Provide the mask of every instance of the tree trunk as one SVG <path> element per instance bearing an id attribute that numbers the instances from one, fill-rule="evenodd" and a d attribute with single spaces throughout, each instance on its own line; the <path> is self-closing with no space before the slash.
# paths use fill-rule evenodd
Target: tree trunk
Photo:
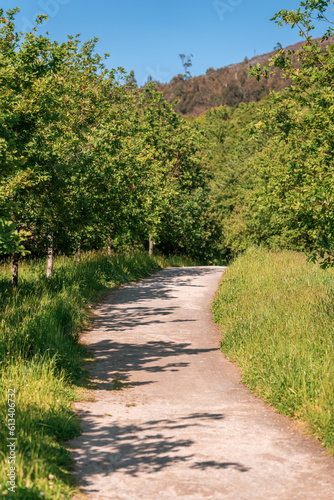
<path id="1" fill-rule="evenodd" d="M 131 253 L 134 253 L 134 242 L 132 239 L 131 244 Z"/>
<path id="2" fill-rule="evenodd" d="M 111 236 L 109 236 L 108 239 L 108 255 L 111 256 L 112 250 L 111 246 L 112 244 Z"/>
<path id="3" fill-rule="evenodd" d="M 81 261 L 81 242 L 79 242 L 78 245 L 77 257 L 77 261 L 80 265 Z"/>
<path id="4" fill-rule="evenodd" d="M 48 243 L 49 241 L 48 248 L 47 268 L 47 274 L 46 274 L 48 279 L 52 277 L 53 265 L 53 237 L 52 235 L 48 235 Z"/>
<path id="5" fill-rule="evenodd" d="M 17 286 L 18 282 L 18 271 L 19 257 L 19 253 L 15 252 L 14 252 L 12 256 L 12 286 L 15 287 Z"/>
<path id="6" fill-rule="evenodd" d="M 151 237 L 149 237 L 149 256 L 152 256 L 153 254 L 153 241 Z"/>

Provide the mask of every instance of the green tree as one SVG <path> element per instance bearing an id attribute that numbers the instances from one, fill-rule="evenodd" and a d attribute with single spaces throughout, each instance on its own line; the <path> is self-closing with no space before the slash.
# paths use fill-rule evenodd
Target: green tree
<path id="1" fill-rule="evenodd" d="M 280 26 L 287 24 L 293 27 L 297 26 L 301 35 L 306 41 L 299 51 L 286 53 L 282 48 L 273 58 L 269 66 L 253 68 L 253 74 L 258 78 L 270 75 L 270 66 L 279 67 L 287 79 L 291 79 L 292 86 L 283 93 L 272 95 L 273 110 L 267 115 L 267 128 L 271 128 L 274 139 L 270 146 L 272 151 L 267 148 L 262 157 L 261 176 L 269 179 L 258 198 L 264 214 L 276 231 L 280 228 L 285 234 L 289 234 L 288 241 L 291 246 L 302 248 L 314 259 L 320 257 L 324 265 L 332 264 L 332 257 L 334 246 L 333 200 L 334 196 L 333 176 L 334 172 L 332 130 L 334 117 L 333 113 L 334 95 L 332 84 L 332 77 L 334 69 L 334 44 L 328 44 L 324 50 L 319 40 L 312 40 L 311 33 L 314 28 L 314 20 L 329 21 L 326 13 L 331 1 L 302 1 L 297 11 L 281 10 L 273 19 Z M 332 32 L 330 25 L 325 33 L 324 38 L 328 37 Z M 277 154 L 272 154 L 273 149 Z"/>
<path id="2" fill-rule="evenodd" d="M 46 16 L 38 17 L 34 31 L 25 34 L 17 33 L 15 27 L 16 10 L 1 14 L 0 42 L 3 56 L 0 61 L 0 79 L 3 91 L 0 97 L 0 153 L 3 167 L 0 176 L 1 223 L 0 230 L 1 252 L 13 253 L 13 283 L 17 282 L 18 255 L 30 250 L 34 255 L 48 254 L 47 277 L 51 278 L 54 250 L 68 251 L 78 248 L 78 261 L 82 245 L 98 246 L 107 243 L 110 248 L 114 239 L 123 245 L 126 241 L 142 243 L 149 240 L 157 244 L 163 238 L 168 244 L 168 238 L 183 238 L 182 231 L 187 233 L 187 242 L 192 229 L 208 209 L 203 193 L 207 177 L 205 159 L 200 151 L 201 135 L 183 121 L 151 83 L 138 90 L 132 74 L 126 75 L 123 69 L 107 71 L 104 65 L 104 59 L 95 53 L 96 39 L 82 44 L 77 37 L 69 37 L 66 43 L 59 44 L 44 36 L 38 34 L 38 26 Z M 175 222 L 172 232 L 169 220 L 177 220 L 180 213 L 187 222 L 186 226 Z"/>

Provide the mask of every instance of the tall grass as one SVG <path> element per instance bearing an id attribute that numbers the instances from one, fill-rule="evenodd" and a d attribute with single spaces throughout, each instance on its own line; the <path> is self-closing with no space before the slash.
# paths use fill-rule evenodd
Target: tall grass
<path id="1" fill-rule="evenodd" d="M 225 274 L 214 302 L 213 309 L 216 322 L 221 326 L 223 338 L 220 346 L 229 359 L 236 362 L 241 369 L 243 380 L 255 393 L 271 404 L 282 413 L 305 422 L 308 428 L 330 451 L 334 453 L 334 368 L 333 364 L 334 328 L 334 270 L 322 270 L 319 266 L 307 262 L 303 255 L 292 252 L 271 252 L 259 249 L 252 249 L 235 261 Z"/>
<path id="2" fill-rule="evenodd" d="M 150 258 L 145 254 L 107 256 L 92 252 L 84 255 L 80 266 L 74 258 L 60 257 L 55 260 L 53 279 L 45 279 L 45 261 L 21 262 L 19 286 L 15 291 L 10 287 L 10 267 L 7 263 L 0 267 L 0 361 L 1 365 L 0 386 L 0 441 L 1 445 L 0 460 L 0 494 L 9 499 L 33 499 L 37 498 L 54 499 L 71 498 L 75 488 L 70 472 L 71 460 L 63 441 L 72 438 L 80 432 L 80 424 L 72 409 L 72 403 L 79 396 L 75 386 L 83 385 L 85 374 L 81 367 L 86 354 L 84 348 L 78 343 L 80 331 L 88 324 L 91 312 L 90 304 L 105 291 L 120 284 L 138 280 L 164 267 L 172 266 L 193 265 L 191 261 L 178 256 L 169 258 L 157 256 Z M 15 389 L 16 411 L 15 415 L 16 459 L 16 489 L 14 495 L 7 487 L 9 469 L 8 458 L 8 442 L 9 430 L 7 425 L 8 389 Z"/>

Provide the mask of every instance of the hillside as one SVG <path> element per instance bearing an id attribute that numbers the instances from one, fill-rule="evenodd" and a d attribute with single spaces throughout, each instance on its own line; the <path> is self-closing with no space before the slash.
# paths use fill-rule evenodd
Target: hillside
<path id="1" fill-rule="evenodd" d="M 180 74 L 172 78 L 170 82 L 165 84 L 157 83 L 157 89 L 161 91 L 168 102 L 171 102 L 177 99 L 179 102 L 176 107 L 176 111 L 186 116 L 198 116 L 213 107 L 224 105 L 233 106 L 242 103 L 257 102 L 267 95 L 273 90 L 278 91 L 283 89 L 290 84 L 289 80 L 283 79 L 280 71 L 276 69 L 276 74 L 271 76 L 266 80 L 257 81 L 248 74 L 249 67 L 258 63 L 265 64 L 276 53 L 273 51 L 262 55 L 256 56 L 250 60 L 246 59 L 242 62 L 217 69 L 209 68 L 206 74 L 186 79 L 184 75 Z M 302 46 L 304 42 L 299 43 L 286 47 L 286 50 L 297 50 Z M 334 41 L 334 37 L 331 37 L 324 45 Z"/>

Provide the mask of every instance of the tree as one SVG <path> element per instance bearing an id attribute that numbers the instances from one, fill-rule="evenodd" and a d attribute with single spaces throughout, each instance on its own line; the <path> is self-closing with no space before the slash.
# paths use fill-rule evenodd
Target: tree
<path id="1" fill-rule="evenodd" d="M 189 69 L 192 65 L 192 59 L 193 55 L 191 54 L 187 56 L 184 54 L 179 54 L 184 70 L 184 75 L 186 80 L 187 79 L 191 78 L 191 74 Z"/>
<path id="2" fill-rule="evenodd" d="M 82 44 L 77 37 L 69 37 L 66 43 L 59 44 L 44 36 L 38 34 L 38 26 L 46 16 L 39 16 L 31 33 L 22 34 L 15 31 L 15 9 L 1 16 L 0 42 L 3 56 L 0 61 L 0 80 L 4 88 L 0 98 L 0 153 L 3 167 L 0 176 L 1 223 L 0 236 L 3 252 L 11 252 L 17 270 L 18 254 L 30 251 L 35 255 L 47 254 L 47 277 L 52 278 L 53 253 L 60 250 L 68 252 L 78 248 L 78 260 L 83 245 L 98 246 L 107 242 L 110 248 L 114 239 L 121 243 L 151 241 L 158 244 L 162 236 L 165 240 L 176 237 L 168 229 L 168 221 L 181 205 L 190 209 L 192 197 L 196 195 L 193 212 L 199 219 L 201 209 L 206 209 L 195 190 L 203 188 L 205 181 L 205 162 L 199 152 L 199 134 L 187 126 L 151 83 L 140 89 L 133 80 L 133 74 L 127 75 L 123 69 L 107 71 L 104 65 L 104 58 L 95 53 L 96 39 Z M 188 218 L 188 230 L 196 218 Z"/>
<path id="3" fill-rule="evenodd" d="M 267 214 L 267 220 L 276 225 L 276 231 L 281 227 L 284 233 L 290 227 L 290 240 L 307 252 L 313 260 L 320 257 L 324 266 L 333 264 L 334 236 L 334 222 L 332 209 L 334 198 L 334 186 L 332 181 L 334 173 L 333 151 L 334 145 L 332 133 L 334 122 L 333 106 L 334 102 L 334 93 L 332 85 L 332 77 L 334 69 L 334 44 L 328 44 L 324 50 L 319 40 L 312 40 L 311 33 L 314 28 L 314 20 L 330 22 L 327 18 L 326 10 L 332 2 L 305 0 L 296 11 L 281 10 L 273 19 L 280 27 L 286 24 L 292 27 L 297 26 L 301 36 L 306 41 L 300 50 L 293 52 L 280 49 L 271 61 L 269 66 L 252 68 L 252 72 L 257 78 L 266 77 L 270 74 L 270 66 L 279 67 L 283 72 L 284 76 L 292 81 L 291 87 L 281 94 L 273 94 L 271 99 L 273 106 L 267 117 L 267 128 L 272 130 L 274 139 L 270 146 L 277 152 L 275 156 L 267 149 L 262 156 L 262 176 L 269 179 L 259 196 L 263 212 Z M 323 41 L 333 32 L 329 26 L 324 35 Z M 268 162 L 266 167 L 265 156 Z"/>
<path id="4" fill-rule="evenodd" d="M 30 210 L 25 207 L 20 194 L 29 192 L 37 182 L 32 169 L 27 163 L 25 152 L 33 140 L 37 124 L 38 108 L 32 96 L 34 86 L 42 79 L 49 63 L 42 55 L 44 50 L 42 40 L 38 40 L 33 34 L 27 35 L 24 45 L 19 49 L 21 38 L 15 31 L 14 19 L 18 9 L 7 11 L 7 19 L 0 8 L 0 49 L 2 57 L 0 63 L 0 82 L 2 90 L 0 97 L 0 128 L 1 146 L 0 151 L 2 167 L 0 179 L 0 203 L 2 220 L 0 233 L 1 251 L 7 253 L 12 253 L 13 262 L 12 285 L 17 285 L 19 255 L 27 253 L 24 243 L 26 238 L 30 233 L 25 217 L 21 217 L 22 213 L 26 213 Z M 36 21 L 37 25 L 41 23 L 44 16 L 39 16 Z"/>
<path id="5" fill-rule="evenodd" d="M 94 219 L 93 205 L 94 193 L 98 187 L 95 181 L 98 176 L 96 169 L 100 167 L 93 159 L 99 148 L 107 142 L 109 151 L 114 148 L 118 140 L 115 136 L 115 119 L 109 123 L 112 113 L 116 116 L 113 100 L 121 99 L 127 91 L 123 84 L 116 82 L 116 71 L 105 71 L 101 57 L 94 53 L 96 39 L 86 43 L 79 49 L 80 40 L 71 38 L 61 45 L 37 34 L 37 27 L 43 20 L 44 16 L 38 17 L 34 31 L 23 36 L 15 32 L 14 19 L 17 9 L 7 12 L 8 18 L 1 13 L 2 26 L 0 40 L 3 56 L 1 60 L 0 77 L 5 90 L 0 97 L 0 128 L 3 147 L 1 149 L 3 169 L 1 173 L 1 200 L 10 215 L 10 222 L 5 228 L 17 227 L 17 235 L 33 233 L 34 242 L 49 246 L 47 274 L 51 278 L 53 251 L 56 235 L 66 224 L 68 233 L 76 233 L 79 239 L 84 226 Z M 13 251 L 13 257 L 17 263 L 17 252 Z M 118 130 L 122 119 L 118 116 Z M 7 242 L 6 249 L 11 250 Z"/>

